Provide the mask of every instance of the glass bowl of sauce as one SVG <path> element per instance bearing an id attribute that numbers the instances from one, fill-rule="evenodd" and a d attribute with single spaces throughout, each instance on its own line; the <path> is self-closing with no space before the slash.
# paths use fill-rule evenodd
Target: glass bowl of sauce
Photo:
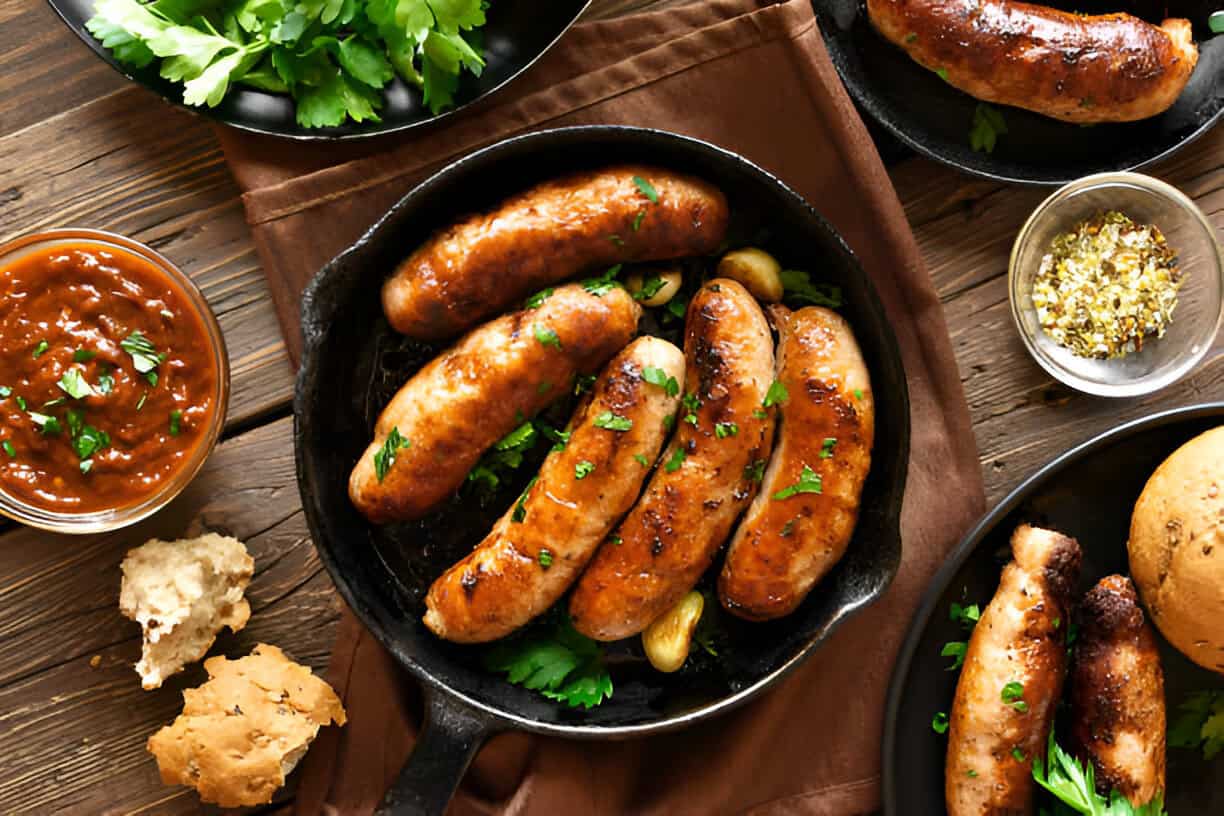
<path id="1" fill-rule="evenodd" d="M 205 299 L 188 277 L 164 257 L 136 241 L 101 231 L 64 228 L 21 237 L 0 246 L 0 514 L 32 526 L 64 533 L 91 533 L 123 527 L 151 515 L 178 495 L 194 477 L 220 436 L 227 408 L 229 385 L 228 358 L 220 328 Z"/>
<path id="2" fill-rule="evenodd" d="M 1224 261 L 1211 224 L 1193 202 L 1173 186 L 1136 172 L 1090 175 L 1064 186 L 1040 204 L 1020 230 L 1008 264 L 1011 312 L 1026 348 L 1038 364 L 1059 381 L 1082 392 L 1109 397 L 1131 397 L 1154 392 L 1178 380 L 1196 366 L 1211 349 L 1224 313 Z"/>

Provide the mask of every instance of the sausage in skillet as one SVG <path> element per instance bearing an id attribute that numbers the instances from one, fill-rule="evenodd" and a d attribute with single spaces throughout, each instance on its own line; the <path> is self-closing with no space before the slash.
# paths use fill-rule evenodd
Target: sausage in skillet
<path id="1" fill-rule="evenodd" d="M 1124 13 L 1088 16 L 1012 0 L 867 0 L 870 21 L 884 37 L 907 52 L 918 63 L 941 74 L 950 84 L 979 99 L 1023 108 L 1067 122 L 1086 123 L 1134 121 L 1158 115 L 1169 108 L 1185 88 L 1199 56 L 1187 19 L 1167 19 L 1159 27 Z"/>
<path id="2" fill-rule="evenodd" d="M 1165 790 L 1166 717 L 1163 674 L 1154 634 L 1139 605 L 1136 592 L 1130 580 L 1117 574 L 1102 579 L 1085 597 L 1081 606 L 1080 626 L 1070 684 L 1072 750 L 1083 762 L 1092 761 L 1098 792 L 1107 797 L 1114 788 L 1138 808 Z"/>
<path id="3" fill-rule="evenodd" d="M 619 519 L 630 509 L 667 436 L 664 419 L 674 415 L 680 400 L 677 383 L 684 381 L 684 353 L 664 340 L 648 336 L 637 339 L 610 362 L 570 422 L 568 439 L 560 450 L 552 450 L 522 498 L 495 525 L 490 534 L 467 556 L 435 581 L 426 599 L 425 624 L 441 638 L 462 643 L 487 642 L 507 635 L 550 607 L 566 591 Z"/>
<path id="4" fill-rule="evenodd" d="M 761 409 L 774 374 L 773 349 L 768 325 L 755 299 L 737 282 L 715 278 L 694 294 L 687 311 L 685 348 L 686 366 L 685 395 L 675 433 L 642 497 L 607 542 L 602 545 L 571 595 L 570 613 L 577 630 L 595 639 L 609 641 L 636 635 L 674 604 L 697 583 L 728 535 L 736 519 L 755 494 L 771 446 L 774 417 Z"/>
<path id="5" fill-rule="evenodd" d="M 874 405 L 868 372 L 850 327 L 837 313 L 822 307 L 807 307 L 792 313 L 783 306 L 772 306 L 769 313 L 779 333 L 777 364 L 779 382 L 787 389 L 788 397 L 780 406 L 780 423 L 772 454 L 761 488 L 732 539 L 718 584 L 722 604 L 733 614 L 751 620 L 769 620 L 789 614 L 845 553 L 856 523 L 861 491 L 869 469 L 874 429 Z"/>
<path id="6" fill-rule="evenodd" d="M 626 291 L 616 287 L 599 298 L 576 284 L 558 288 L 537 307 L 506 315 L 474 330 L 411 377 L 382 412 L 375 427 L 375 437 L 351 473 L 349 493 L 354 506 L 373 523 L 418 519 L 456 490 L 484 452 L 525 418 L 533 415 L 565 393 L 575 375 L 596 371 L 634 337 L 641 309 Z"/>
<path id="7" fill-rule="evenodd" d="M 583 272 L 623 262 L 668 259 L 712 253 L 723 241 L 729 216 L 726 199 L 718 189 L 694 177 L 651 166 L 624 165 L 575 174 L 543 183 L 505 201 L 490 213 L 472 216 L 435 234 L 401 264 L 383 286 L 382 299 L 385 315 L 396 330 L 420 340 L 450 337 L 536 291 Z"/>
<path id="8" fill-rule="evenodd" d="M 1076 540 L 1053 531 L 1022 525 L 1012 535 L 1013 560 L 1003 570 L 997 592 L 983 613 L 970 638 L 951 713 L 945 772 L 946 803 L 950 816 L 1017 815 L 1033 813 L 1032 759 L 1044 752 L 1066 672 L 1065 633 L 1071 619 L 1071 604 L 1080 569 L 1081 551 Z"/>

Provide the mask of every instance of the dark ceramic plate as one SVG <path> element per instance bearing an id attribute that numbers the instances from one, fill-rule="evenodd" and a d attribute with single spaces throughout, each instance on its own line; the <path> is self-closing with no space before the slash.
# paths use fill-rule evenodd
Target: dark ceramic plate
<path id="1" fill-rule="evenodd" d="M 987 604 L 997 588 L 1000 570 L 1008 558 L 1010 535 L 1022 521 L 1048 526 L 1078 538 L 1084 553 L 1083 592 L 1107 574 L 1128 572 L 1126 547 L 1131 509 L 1150 475 L 1167 456 L 1189 439 L 1224 422 L 1224 403 L 1214 403 L 1169 411 L 1120 426 L 1064 454 L 1026 481 L 984 518 L 951 555 L 930 586 L 894 669 L 887 706 L 883 750 L 885 814 L 892 816 L 944 814 L 944 757 L 947 739 L 931 730 L 932 716 L 950 709 L 958 674 L 946 669 L 950 659 L 939 656 L 943 643 L 965 639 L 964 631 L 948 617 L 951 602 Z M 1167 810 L 1177 816 L 1201 816 L 1224 813 L 1224 774 L 1203 761 L 1199 752 L 1169 748 Z M 1196 666 L 1160 638 L 1169 715 L 1190 692 L 1222 687 L 1221 677 Z"/>
<path id="2" fill-rule="evenodd" d="M 94 0 L 47 0 L 64 22 L 99 56 L 126 77 L 187 110 L 207 116 L 240 129 L 300 140 L 354 139 L 407 130 L 443 119 L 502 87 L 536 61 L 567 30 L 591 0 L 559 0 L 543 3 L 526 0 L 495 0 L 488 9 L 484 37 L 486 66 L 480 78 L 464 73 L 455 96 L 456 107 L 435 116 L 422 103 L 421 94 L 397 77 L 386 87 L 380 122 L 351 123 L 332 128 L 303 128 L 296 122 L 293 101 L 287 96 L 238 86 L 232 87 L 216 108 L 186 106 L 182 102 L 182 85 L 160 78 L 156 62 L 143 70 L 122 65 L 85 29 L 85 22 L 93 16 Z"/>
<path id="3" fill-rule="evenodd" d="M 900 558 L 899 517 L 908 457 L 909 417 L 906 384 L 895 338 L 872 286 L 836 232 L 795 193 L 747 160 L 703 142 L 657 131 L 615 127 L 588 127 L 547 131 L 502 142 L 454 164 L 413 190 L 355 245 L 319 272 L 303 301 L 304 351 L 295 400 L 297 466 L 303 502 L 314 541 L 340 592 L 373 633 L 427 687 L 432 721 L 407 774 L 432 789 L 455 777 L 486 734 L 511 727 L 574 737 L 623 737 L 682 727 L 745 702 L 793 667 L 854 612 L 876 599 L 894 577 Z M 539 462 L 527 461 L 497 495 L 485 501 L 467 491 L 420 523 L 380 528 L 368 524 L 352 507 L 345 491 L 350 470 L 370 438 L 374 419 L 391 394 L 441 347 L 410 343 L 389 329 L 380 310 L 379 285 L 399 261 L 434 230 L 542 180 L 570 171 L 621 161 L 648 162 L 695 174 L 721 186 L 732 205 L 732 243 L 759 242 L 790 266 L 809 269 L 844 290 L 844 313 L 855 329 L 872 376 L 877 403 L 875 458 L 864 492 L 861 517 L 846 558 L 791 617 L 769 624 L 746 624 L 723 615 L 728 641 L 718 660 L 697 658 L 675 675 L 662 675 L 646 667 L 635 639 L 610 648 L 615 695 L 591 711 L 568 709 L 481 669 L 482 647 L 465 647 L 438 641 L 421 623 L 423 595 L 434 578 L 473 547 L 522 489 Z M 678 341 L 681 322 L 661 323 L 645 317 L 642 329 Z M 431 757 L 452 767 L 414 770 Z M 686 278 L 694 286 L 698 269 L 711 261 L 697 259 Z M 565 407 L 552 417 L 559 426 L 567 415 Z"/>
<path id="4" fill-rule="evenodd" d="M 969 131 L 977 101 L 944 82 L 934 73 L 923 68 L 873 30 L 862 0 L 813 0 L 829 53 L 851 95 L 867 113 L 915 151 L 969 173 L 1003 181 L 1040 184 L 1062 184 L 1091 173 L 1137 169 L 1166 157 L 1208 131 L 1224 114 L 1224 36 L 1213 37 L 1206 25 L 1210 12 L 1219 8 L 1217 0 L 1052 0 L 1048 5 L 1089 13 L 1125 10 L 1158 23 L 1166 12 L 1192 20 L 1201 59 L 1187 87 L 1172 108 L 1160 116 L 1139 122 L 1085 127 L 1060 122 L 1015 108 L 1001 107 L 1008 129 L 991 153 L 973 151 L 969 144 Z"/>

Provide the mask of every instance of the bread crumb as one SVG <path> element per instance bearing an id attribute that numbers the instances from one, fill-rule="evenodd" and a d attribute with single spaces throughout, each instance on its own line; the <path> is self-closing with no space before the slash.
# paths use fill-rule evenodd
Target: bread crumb
<path id="1" fill-rule="evenodd" d="M 100 655 L 95 655 L 90 658 L 89 663 L 90 667 L 95 669 L 99 667 L 101 663 L 102 659 Z"/>
<path id="2" fill-rule="evenodd" d="M 224 625 L 236 632 L 244 627 L 250 615 L 250 606 L 243 596 L 254 570 L 254 562 L 241 541 L 231 537 L 210 533 L 196 538 L 171 541 L 152 540 L 128 552 L 122 564 L 123 577 L 120 594 L 120 612 L 141 625 L 143 629 L 142 658 L 135 666 L 145 689 L 159 688 L 165 679 L 204 656 Z"/>
<path id="3" fill-rule="evenodd" d="M 275 646 L 259 643 L 249 656 L 232 661 L 220 656 L 208 659 L 204 664 L 210 679 L 198 688 L 184 690 L 184 709 L 172 724 L 161 729 L 148 740 L 147 749 L 155 756 L 163 783 L 195 787 L 202 800 L 227 808 L 267 804 L 323 726 L 333 722 L 341 726 L 347 720 L 342 704 L 332 688 L 305 667 L 290 660 Z"/>

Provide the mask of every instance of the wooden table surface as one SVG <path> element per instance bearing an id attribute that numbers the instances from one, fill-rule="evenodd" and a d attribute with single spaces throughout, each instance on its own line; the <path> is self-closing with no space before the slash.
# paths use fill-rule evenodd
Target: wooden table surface
<path id="1" fill-rule="evenodd" d="M 182 689 L 202 681 L 199 666 L 153 692 L 143 692 L 132 667 L 140 652 L 139 628 L 118 614 L 119 564 L 125 551 L 152 536 L 178 537 L 193 527 L 224 531 L 246 540 L 258 567 L 248 593 L 254 614 L 244 632 L 222 635 L 213 651 L 240 656 L 258 641 L 272 642 L 315 668 L 325 667 L 341 604 L 312 546 L 298 502 L 291 441 L 291 369 L 234 186 L 209 124 L 126 82 L 82 45 L 41 0 L 0 0 L 0 241 L 45 227 L 84 226 L 113 230 L 146 242 L 174 260 L 198 282 L 221 322 L 230 351 L 233 387 L 225 438 L 196 480 L 170 509 L 135 528 L 96 537 L 63 537 L 10 525 L 0 528 L 0 813 L 175 813 L 200 811 L 193 791 L 162 786 L 144 740 L 178 713 Z M 892 175 L 944 305 L 973 421 L 988 497 L 992 504 L 1053 455 L 1113 425 L 1157 410 L 1224 396 L 1224 343 L 1218 342 L 1193 375 L 1156 397 L 1112 402 L 1076 395 L 1050 379 L 1028 358 L 1010 322 L 1005 268 L 1011 242 L 1025 217 L 1047 192 L 973 179 L 919 158 L 895 166 Z M 1153 172 L 1193 196 L 1218 229 L 1224 230 L 1224 128 L 1220 128 Z M 648 4 L 642 0 L 598 0 L 589 14 L 610 15 Z"/>

